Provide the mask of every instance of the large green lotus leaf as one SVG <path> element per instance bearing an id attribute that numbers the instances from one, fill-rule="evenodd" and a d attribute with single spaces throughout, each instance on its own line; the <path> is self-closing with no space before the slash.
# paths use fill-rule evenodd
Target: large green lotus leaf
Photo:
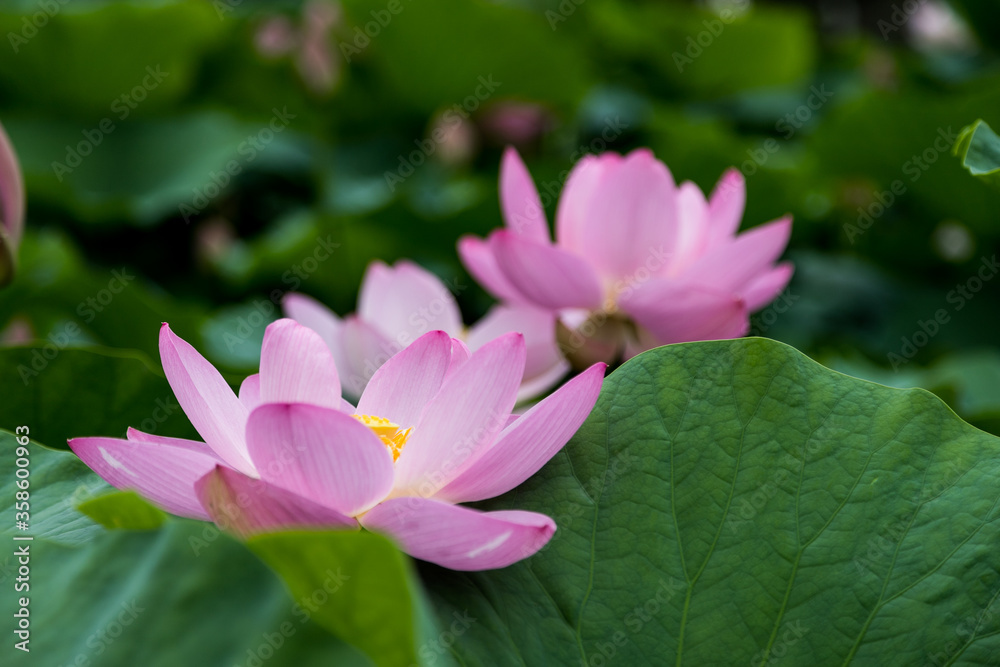
<path id="1" fill-rule="evenodd" d="M 588 79 L 585 58 L 578 45 L 565 37 L 562 31 L 554 31 L 543 17 L 512 6 L 475 0 L 443 0 L 418 6 L 408 0 L 388 4 L 380 0 L 347 0 L 344 4 L 347 18 L 344 33 L 338 40 L 338 47 L 355 69 L 371 63 L 379 76 L 395 90 L 393 105 L 407 104 L 427 111 L 459 104 L 467 112 L 473 112 L 490 101 L 509 97 L 546 100 L 562 107 L 577 101 L 585 94 Z"/>
<path id="2" fill-rule="evenodd" d="M 50 343 L 46 345 L 0 348 L 0 377 L 4 378 L 7 386 L 0 407 L 0 425 L 8 429 L 21 425 L 29 426 L 33 439 L 52 447 L 65 449 L 67 439 L 79 436 L 124 437 L 128 426 L 159 435 L 198 438 L 175 398 L 165 378 L 152 368 L 148 359 L 136 353 L 104 349 L 61 349 Z"/>
<path id="3" fill-rule="evenodd" d="M 763 338 L 667 346 L 639 355 L 608 378 L 596 408 L 566 449 L 524 485 L 482 507 L 541 511 L 555 517 L 560 529 L 542 553 L 505 570 L 461 574 L 426 565 L 422 570 L 442 621 L 464 616 L 432 650 L 454 651 L 465 665 L 550 664 L 784 664 L 995 664 L 1000 651 L 1000 529 L 1000 440 L 964 424 L 940 400 L 925 391 L 892 389 L 845 376 L 824 368 L 789 347 Z"/>
<path id="4" fill-rule="evenodd" d="M 138 114 L 144 114 L 174 103 L 191 89 L 201 58 L 223 34 L 232 28 L 232 22 L 222 21 L 211 4 L 199 1 L 79 3 L 55 0 L 51 2 L 7 2 L 0 12 L 0 30 L 10 57 L 0 60 L 0 82 L 10 96 L 33 108 L 71 109 L 85 118 L 99 119 L 119 109 Z M 152 79 L 147 68 L 161 74 Z"/>
<path id="5" fill-rule="evenodd" d="M 117 223 L 123 218 L 146 228 L 168 219 L 181 226 L 220 206 L 240 175 L 259 169 L 293 170 L 303 165 L 305 149 L 292 137 L 299 110 L 278 104 L 272 112 L 247 122 L 224 113 L 207 110 L 170 119 L 123 119 L 110 113 L 113 130 L 105 135 L 97 132 L 99 117 L 92 127 L 81 128 L 81 121 L 59 122 L 34 116 L 5 120 L 5 125 L 18 147 L 27 185 L 37 201 L 67 209 L 77 220 L 96 225 Z"/>
<path id="6" fill-rule="evenodd" d="M 973 175 L 995 186 L 1000 185 L 1000 138 L 986 122 L 979 120 L 963 129 L 954 147 L 954 153 L 960 157 L 963 166 Z"/>
<path id="7" fill-rule="evenodd" d="M 94 474 L 74 455 L 45 448 L 35 444 L 31 427 L 11 425 L 10 431 L 0 430 L 0 450 L 6 458 L 2 465 L 3 475 L 0 481 L 0 505 L 7 520 L 0 529 L 0 537 L 10 542 L 13 537 L 27 535 L 64 546 L 79 546 L 88 542 L 102 531 L 98 525 L 75 510 L 75 505 L 107 490 L 109 486 Z M 10 555 L 6 553 L 0 558 L 0 576 L 7 574 L 7 568 L 11 563 Z M 28 502 L 28 518 L 15 517 L 15 511 L 24 511 L 23 507 L 14 507 L 18 502 Z M 19 530 L 15 524 L 15 520 L 25 520 L 27 530 Z M 15 495 L 27 492 L 27 500 Z M 27 469 L 26 473 L 17 471 Z"/>
<path id="8" fill-rule="evenodd" d="M 728 9 L 723 20 L 722 14 L 671 3 L 630 4 L 599 0 L 579 8 L 579 20 L 587 22 L 611 57 L 619 57 L 655 67 L 659 79 L 691 95 L 706 97 L 720 97 L 748 90 L 801 83 L 811 74 L 816 60 L 816 43 L 808 15 L 802 12 L 755 6 L 741 16 Z M 569 16 L 567 23 L 577 20 L 578 16 Z"/>

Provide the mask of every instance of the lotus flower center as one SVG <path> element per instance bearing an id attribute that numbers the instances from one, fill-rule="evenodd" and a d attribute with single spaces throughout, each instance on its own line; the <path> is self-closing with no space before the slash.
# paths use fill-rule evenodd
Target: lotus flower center
<path id="1" fill-rule="evenodd" d="M 375 433 L 391 452 L 394 460 L 397 460 L 404 445 L 412 429 L 408 428 L 403 431 L 400 426 L 387 419 L 375 416 L 354 414 L 353 417 L 367 426 Z"/>

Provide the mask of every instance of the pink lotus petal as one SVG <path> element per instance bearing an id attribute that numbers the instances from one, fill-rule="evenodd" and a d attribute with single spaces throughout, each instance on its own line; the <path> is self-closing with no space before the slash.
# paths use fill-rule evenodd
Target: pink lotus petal
<path id="1" fill-rule="evenodd" d="M 238 396 L 239 400 L 246 408 L 249 412 L 262 403 L 260 392 L 260 373 L 248 376 L 241 384 Z"/>
<path id="2" fill-rule="evenodd" d="M 608 167 L 599 187 L 592 195 L 583 222 L 576 232 L 580 254 L 588 260 L 603 277 L 611 279 L 622 279 L 632 274 L 658 254 L 673 254 L 678 221 L 676 186 L 669 171 L 648 149 L 638 149 L 629 154 L 619 163 Z"/>
<path id="3" fill-rule="evenodd" d="M 282 308 L 286 316 L 307 327 L 317 332 L 327 345 L 333 355 L 338 371 L 342 374 L 349 366 L 345 357 L 341 340 L 341 333 L 344 323 L 334 312 L 314 299 L 305 295 L 297 293 L 290 293 L 285 295 L 282 301 Z"/>
<path id="4" fill-rule="evenodd" d="M 375 416 L 387 419 L 405 428 L 416 425 L 425 406 L 440 390 L 451 361 L 452 353 L 452 340 L 444 331 L 433 331 L 422 336 L 409 346 L 391 358 L 376 371 L 361 397 L 357 407 L 357 414 Z"/>
<path id="5" fill-rule="evenodd" d="M 265 481 L 248 477 L 228 468 L 217 466 L 195 483 L 195 490 L 198 498 L 211 520 L 224 529 L 244 538 L 259 533 L 292 528 L 332 528 L 357 529 L 359 525 L 356 520 Z"/>
<path id="6" fill-rule="evenodd" d="M 392 492 L 398 496 L 414 489 L 422 495 L 429 495 L 448 482 L 465 462 L 473 457 L 479 448 L 489 445 L 502 428 L 515 403 L 517 389 L 523 372 L 526 354 L 523 336 L 519 334 L 507 334 L 485 345 L 450 376 L 436 396 L 427 404 L 419 421 L 414 428 L 396 463 L 396 479 Z"/>
<path id="7" fill-rule="evenodd" d="M 471 509 L 429 499 L 409 497 L 391 499 L 380 504 L 361 518 L 362 525 L 367 529 L 389 535 L 411 556 L 455 570 L 470 571 L 501 568 L 533 555 L 547 543 L 557 527 L 549 516 L 525 511 L 479 512 Z"/>
<path id="8" fill-rule="evenodd" d="M 336 409 L 340 407 L 341 391 L 337 368 L 331 352 L 321 337 L 314 331 L 290 319 L 281 319 L 270 324 L 265 330 L 260 363 L 260 400 L 264 403 L 306 403 Z"/>
<path id="9" fill-rule="evenodd" d="M 667 266 L 663 267 L 669 270 L 670 275 L 674 275 L 693 263 L 704 252 L 708 242 L 709 222 L 709 208 L 701 189 L 694 182 L 686 181 L 680 185 L 677 195 L 677 219 L 671 244 L 671 255 L 666 261 Z M 662 263 L 660 259 L 651 255 L 646 261 L 645 265 L 654 275 L 668 271 L 658 271 Z"/>
<path id="10" fill-rule="evenodd" d="M 13 276 L 13 263 L 23 234 L 25 202 L 25 193 L 22 173 L 16 153 L 11 142 L 2 125 L 0 125 L 0 285 Z M 9 272 L 4 275 L 3 258 L 4 253 L 8 256 L 10 263 Z"/>
<path id="11" fill-rule="evenodd" d="M 451 338 L 451 356 L 448 370 L 445 376 L 445 381 L 449 377 L 470 358 L 471 352 L 468 346 L 462 341 L 456 338 Z"/>
<path id="12" fill-rule="evenodd" d="M 541 307 L 555 309 L 575 307 L 586 308 L 599 308 L 602 304 L 602 290 L 596 275 L 584 259 L 555 246 L 548 246 L 527 240 L 506 230 L 498 230 L 491 235 L 490 244 L 498 265 L 506 278 L 527 300 Z"/>
<path id="13" fill-rule="evenodd" d="M 247 453 L 244 432 L 248 411 L 216 369 L 188 343 L 176 336 L 165 322 L 160 329 L 159 348 L 164 372 L 179 404 L 195 428 L 209 446 L 229 465 L 245 474 L 254 475 L 254 470 Z"/>
<path id="14" fill-rule="evenodd" d="M 723 244 L 707 252 L 681 275 L 684 281 L 721 291 L 737 293 L 751 281 L 770 268 L 787 246 L 791 231 L 791 217 L 785 217 L 754 228 L 741 234 L 734 240 Z"/>
<path id="15" fill-rule="evenodd" d="M 344 353 L 346 368 L 339 375 L 345 392 L 353 397 L 359 397 L 375 373 L 386 361 L 406 346 L 396 341 L 390 341 L 371 325 L 354 316 L 350 316 L 344 319 L 344 325 L 341 331 L 341 342 Z"/>
<path id="16" fill-rule="evenodd" d="M 508 147 L 504 152 L 501 164 L 499 188 L 501 209 L 507 229 L 528 239 L 545 244 L 551 243 L 550 236 L 544 210 L 536 188 L 527 169 L 514 147 Z"/>
<path id="17" fill-rule="evenodd" d="M 126 439 L 130 441 L 152 443 L 185 449 L 200 454 L 211 457 L 219 463 L 225 463 L 206 443 L 192 440 L 157 435 L 146 433 L 128 426 L 127 430 Z"/>
<path id="18" fill-rule="evenodd" d="M 517 486 L 533 475 L 559 451 L 578 430 L 592 410 L 600 393 L 606 365 L 600 363 L 592 366 L 529 410 L 501 433 L 492 446 L 485 450 L 453 480 L 434 497 L 453 503 L 476 501 L 497 496 Z"/>
<path id="19" fill-rule="evenodd" d="M 622 296 L 619 302 L 622 309 L 640 325 L 649 331 L 660 344 L 732 338 L 744 335 L 748 327 L 748 316 L 745 303 L 735 295 L 727 294 L 667 279 L 655 279 L 638 286 Z"/>
<path id="20" fill-rule="evenodd" d="M 708 212 L 710 224 L 708 244 L 712 247 L 733 239 L 738 231 L 744 212 L 746 199 L 745 179 L 738 169 L 730 168 L 723 174 L 712 193 L 710 199 Z"/>
<path id="21" fill-rule="evenodd" d="M 194 485 L 197 480 L 217 466 L 219 460 L 215 456 L 196 452 L 190 447 L 143 441 L 98 437 L 85 437 L 68 440 L 70 449 L 103 479 L 118 489 L 135 491 L 166 511 L 179 516 L 204 520 L 209 518 L 196 496 Z"/>
<path id="22" fill-rule="evenodd" d="M 586 155 L 575 164 L 567 179 L 559 200 L 556 213 L 556 236 L 558 245 L 580 255 L 584 248 L 584 239 L 588 232 L 589 218 L 592 201 L 607 174 L 621 162 L 621 156 L 615 153 L 605 153 L 599 156 Z"/>
<path id="23" fill-rule="evenodd" d="M 524 374 L 518 396 L 518 401 L 534 398 L 552 387 L 569 369 L 569 364 L 563 357 L 556 340 L 556 313 L 527 305 L 496 305 L 468 331 L 467 340 L 471 349 L 475 350 L 502 334 L 514 331 L 524 334 L 527 353 Z"/>
<path id="24" fill-rule="evenodd" d="M 261 479 L 349 516 L 354 516 L 368 509 L 387 495 L 393 483 L 393 459 L 387 448 L 373 432 L 359 421 L 339 411 L 306 404 L 264 404 L 251 412 L 247 425 L 247 441 L 250 454 L 260 473 Z"/>
<path id="25" fill-rule="evenodd" d="M 460 258 L 467 271 L 487 290 L 498 299 L 513 303 L 526 302 L 525 298 L 507 279 L 501 271 L 488 241 L 472 236 L 464 236 L 459 239 L 457 247 Z"/>
<path id="26" fill-rule="evenodd" d="M 778 265 L 773 269 L 762 274 L 749 283 L 740 295 L 746 302 L 748 311 L 753 312 L 768 304 L 784 290 L 794 273 L 794 266 L 787 262 Z"/>
<path id="27" fill-rule="evenodd" d="M 434 330 L 443 330 L 451 336 L 460 335 L 462 328 L 461 314 L 454 297 L 445 285 L 433 274 L 410 262 L 400 261 L 392 268 L 380 262 L 371 262 L 362 283 L 358 306 L 358 317 L 374 327 L 390 340 L 397 341 L 404 347 L 426 332 Z"/>

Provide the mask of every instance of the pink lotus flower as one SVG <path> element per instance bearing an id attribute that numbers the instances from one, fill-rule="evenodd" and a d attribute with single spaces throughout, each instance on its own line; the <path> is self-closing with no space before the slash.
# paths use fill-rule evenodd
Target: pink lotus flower
<path id="1" fill-rule="evenodd" d="M 494 307 L 475 325 L 467 330 L 463 327 L 460 310 L 450 291 L 435 275 L 408 261 L 399 261 L 393 268 L 377 261 L 370 264 L 363 279 L 358 302 L 358 313 L 343 319 L 313 299 L 300 294 L 288 294 L 282 303 L 286 315 L 319 333 L 331 349 L 346 393 L 353 398 L 359 396 L 374 373 L 388 358 L 414 341 L 422 334 L 433 329 L 445 331 L 451 337 L 461 339 L 474 351 L 503 333 L 516 332 L 524 334 L 528 352 L 525 371 L 518 397 L 519 401 L 537 397 L 555 385 L 569 371 L 569 365 L 562 356 L 556 343 L 556 321 L 554 313 L 529 305 L 503 305 Z"/>
<path id="2" fill-rule="evenodd" d="M 135 490 L 165 510 L 186 517 L 213 521 L 242 535 L 293 527 L 367 529 L 389 535 L 410 555 L 456 570 L 477 570 L 504 567 L 533 554 L 549 540 L 557 526 L 547 515 L 524 511 L 479 512 L 456 504 L 502 495 L 534 474 L 566 443 L 592 410 L 600 389 L 605 366 L 596 364 L 518 418 L 511 416 L 527 353 L 521 334 L 502 335 L 471 355 L 463 344 L 438 330 L 428 333 L 385 363 L 374 375 L 356 409 L 342 399 L 336 365 L 328 347 L 314 331 L 284 318 L 265 330 L 260 372 L 245 379 L 237 396 L 212 365 L 164 324 L 159 337 L 163 369 L 181 407 L 206 442 L 149 435 L 129 428 L 126 439 L 92 437 L 71 439 L 70 447 L 93 470 L 116 488 Z"/>
<path id="3" fill-rule="evenodd" d="M 12 145 L 2 125 L 0 125 L 0 286 L 6 285 L 13 278 L 17 252 L 23 231 L 24 223 L 25 197 L 22 175 L 18 160 Z"/>
<path id="4" fill-rule="evenodd" d="M 785 286 L 793 273 L 791 264 L 774 264 L 789 241 L 791 220 L 788 216 L 737 235 L 745 203 L 745 182 L 735 168 L 726 172 L 708 201 L 697 186 L 689 181 L 676 186 L 667 167 L 644 148 L 623 156 L 613 153 L 584 157 L 570 172 L 556 212 L 556 244 L 552 240 L 538 193 L 518 153 L 509 147 L 503 158 L 500 180 L 501 207 L 507 228 L 493 232 L 487 240 L 467 236 L 459 240 L 459 252 L 468 271 L 497 298 L 509 304 L 532 304 L 559 314 L 562 350 L 576 363 L 630 357 L 646 349 L 668 343 L 738 337 L 749 331 L 749 313 L 770 302 Z"/>

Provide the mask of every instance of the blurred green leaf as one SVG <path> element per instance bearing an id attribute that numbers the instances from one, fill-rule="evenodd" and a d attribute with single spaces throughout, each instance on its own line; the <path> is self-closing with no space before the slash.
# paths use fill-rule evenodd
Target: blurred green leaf
<path id="1" fill-rule="evenodd" d="M 953 149 L 953 153 L 961 158 L 962 164 L 971 174 L 994 186 L 1000 186 L 1000 137 L 983 120 L 978 120 L 974 124 L 963 128 Z"/>
<path id="2" fill-rule="evenodd" d="M 13 388 L 0 403 L 0 423 L 8 428 L 22 424 L 30 426 L 32 438 L 54 448 L 65 449 L 68 439 L 81 436 L 124 437 L 128 426 L 163 436 L 198 438 L 176 400 L 165 378 L 154 370 L 147 358 L 133 352 L 104 349 L 63 348 L 51 342 L 44 345 L 0 348 L 0 377 L 7 378 Z"/>
<path id="3" fill-rule="evenodd" d="M 249 547 L 282 576 L 295 598 L 301 600 L 311 599 L 319 607 L 313 618 L 343 640 L 361 649 L 379 666 L 407 665 L 417 662 L 417 615 L 425 612 L 418 598 L 421 594 L 407 559 L 384 537 L 366 532 L 302 532 L 294 531 L 253 536 L 248 542 Z"/>
<path id="4" fill-rule="evenodd" d="M 123 491 L 102 495 L 80 503 L 77 510 L 108 529 L 141 530 L 153 530 L 159 528 L 167 518 L 166 514 L 146 501 L 133 491 Z"/>

